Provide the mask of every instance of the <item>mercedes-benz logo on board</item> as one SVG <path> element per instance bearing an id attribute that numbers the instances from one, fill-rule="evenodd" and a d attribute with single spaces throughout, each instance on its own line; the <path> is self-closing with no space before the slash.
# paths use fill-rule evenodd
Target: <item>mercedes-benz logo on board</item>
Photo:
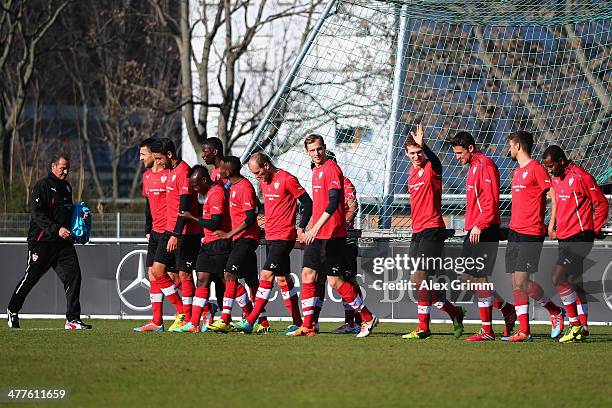
<path id="1" fill-rule="evenodd" d="M 124 256 L 117 267 L 116 276 L 116 280 L 117 294 L 124 305 L 135 311 L 146 311 L 151 309 L 150 303 L 140 306 L 132 303 L 125 297 L 128 293 L 137 291 L 148 294 L 142 299 L 150 300 L 148 295 L 150 286 L 147 275 L 146 260 L 147 250 L 133 250 Z M 137 257 L 137 268 L 134 267 L 135 259 Z M 126 281 L 129 282 L 125 287 L 122 287 Z"/>

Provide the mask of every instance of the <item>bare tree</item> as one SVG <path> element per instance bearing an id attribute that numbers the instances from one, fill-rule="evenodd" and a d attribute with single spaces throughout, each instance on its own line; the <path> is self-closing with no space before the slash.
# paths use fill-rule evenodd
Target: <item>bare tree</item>
<path id="1" fill-rule="evenodd" d="M 155 34 L 157 30 L 155 19 L 130 1 L 126 0 L 110 8 L 95 1 L 91 3 L 86 16 L 71 15 L 62 20 L 64 31 L 71 37 L 68 43 L 74 44 L 59 56 L 65 65 L 67 74 L 72 84 L 76 117 L 77 136 L 82 137 L 82 144 L 97 197 L 117 199 L 120 195 L 119 186 L 126 181 L 125 174 L 130 176 L 128 196 L 134 197 L 140 183 L 142 168 L 136 156 L 125 158 L 126 152 L 130 151 L 144 138 L 156 135 L 161 137 L 174 136 L 178 132 L 177 114 L 167 114 L 176 104 L 173 89 L 177 86 L 172 57 L 172 42 L 164 37 L 160 38 Z M 110 167 L 111 182 L 109 187 L 103 183 L 100 173 L 102 167 Z M 109 160 L 105 160 L 104 155 L 93 153 L 96 146 L 105 145 Z"/>
<path id="2" fill-rule="evenodd" d="M 0 4 L 0 36 L 3 40 L 0 46 L 0 81 L 3 85 L 0 89 L 0 136 L 2 140 L 2 148 L 3 170 L 5 174 L 9 173 L 11 140 L 15 130 L 15 125 L 20 121 L 33 73 L 38 62 L 39 48 L 40 43 L 61 14 L 66 8 L 70 1 L 28 2 L 24 0 L 2 0 Z"/>
<path id="3" fill-rule="evenodd" d="M 240 75 L 237 65 L 245 63 L 255 39 L 262 37 L 265 28 L 279 30 L 278 22 L 294 18 L 300 19 L 292 26 L 307 33 L 312 26 L 313 14 L 324 1 L 296 1 L 280 4 L 262 0 L 220 0 L 216 2 L 198 2 L 196 15 L 190 15 L 189 0 L 181 0 L 179 4 L 179 18 L 173 18 L 169 7 L 160 0 L 149 0 L 155 9 L 161 25 L 165 27 L 167 34 L 176 41 L 181 65 L 181 109 L 189 138 L 197 151 L 207 136 L 216 116 L 217 137 L 221 138 L 228 153 L 238 140 L 253 131 L 270 101 L 275 87 L 267 90 L 261 86 L 261 75 Z M 282 56 L 275 66 L 269 66 L 264 74 L 268 84 L 278 84 L 278 74 L 286 71 L 288 63 L 297 52 L 306 36 L 301 33 L 301 40 L 294 44 L 287 43 L 281 52 Z M 196 30 L 201 39 L 201 49 L 192 49 L 194 34 Z M 247 93 L 261 91 L 260 98 L 252 98 L 249 102 L 260 99 L 253 104 L 247 102 Z M 191 64 L 195 65 L 196 81 L 192 76 Z M 197 98 L 194 94 L 193 83 L 197 83 Z"/>

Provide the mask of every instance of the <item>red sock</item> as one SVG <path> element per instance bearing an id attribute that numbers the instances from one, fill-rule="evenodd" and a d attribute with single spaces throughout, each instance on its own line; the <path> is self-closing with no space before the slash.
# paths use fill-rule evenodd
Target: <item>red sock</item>
<path id="1" fill-rule="evenodd" d="M 247 316 L 253 310 L 252 303 L 247 294 L 246 289 L 241 283 L 237 283 L 236 292 L 236 301 L 243 311 L 244 315 Z"/>
<path id="2" fill-rule="evenodd" d="M 253 325 L 263 310 L 269 299 L 271 295 L 273 285 L 273 281 L 260 280 L 259 285 L 255 299 L 255 304 L 252 310 L 246 319 L 249 323 L 249 324 Z"/>
<path id="3" fill-rule="evenodd" d="M 303 323 L 299 307 L 299 300 L 297 294 L 297 290 L 294 286 L 293 280 L 289 278 L 286 279 L 287 284 L 280 286 L 283 299 L 284 303 L 292 318 L 293 324 L 300 327 Z"/>
<path id="4" fill-rule="evenodd" d="M 516 314 L 520 324 L 520 331 L 525 334 L 530 335 L 529 314 L 529 310 L 528 312 L 529 304 L 528 297 L 526 291 L 522 290 L 513 290 L 514 305 Z"/>
<path id="5" fill-rule="evenodd" d="M 577 297 L 576 293 L 572 287 L 569 283 L 565 282 L 557 285 L 555 287 L 563 303 L 566 310 L 570 325 L 575 326 L 579 326 L 580 322 L 577 314 L 577 310 L 576 301 Z"/>
<path id="6" fill-rule="evenodd" d="M 506 318 L 514 315 L 515 313 L 515 306 L 507 302 L 505 302 L 503 298 L 501 298 L 497 292 L 493 292 L 493 306 L 497 309 L 501 311 L 502 315 Z"/>
<path id="7" fill-rule="evenodd" d="M 489 334 L 493 334 L 492 325 L 492 308 L 493 296 L 491 291 L 485 290 L 479 290 L 475 292 L 478 299 L 478 305 L 482 324 L 482 328 L 485 332 Z"/>
<path id="8" fill-rule="evenodd" d="M 588 303 L 586 298 L 586 294 L 581 291 L 576 291 L 577 295 L 576 302 L 578 317 L 581 325 L 587 328 L 588 324 Z"/>
<path id="9" fill-rule="evenodd" d="M 418 305 L 417 307 L 419 324 L 418 326 L 420 330 L 429 331 L 431 304 L 431 292 L 427 289 L 423 288 L 418 290 L 417 295 Z"/>
<path id="10" fill-rule="evenodd" d="M 561 313 L 561 308 L 556 305 L 547 297 L 545 295 L 541 286 L 537 283 L 533 281 L 530 281 L 527 291 L 527 295 L 531 298 L 538 304 L 542 306 L 548 310 L 549 314 L 554 315 Z"/>
<path id="11" fill-rule="evenodd" d="M 458 316 L 460 311 L 457 307 L 447 300 L 441 292 L 437 290 L 431 291 L 431 296 L 433 305 L 440 310 L 447 313 L 452 319 Z"/>
<path id="12" fill-rule="evenodd" d="M 303 283 L 302 288 L 301 297 L 302 311 L 304 315 L 304 320 L 303 325 L 307 328 L 312 328 L 314 324 L 314 309 L 317 302 L 317 296 L 316 298 L 317 288 L 317 282 L 311 282 L 309 283 Z"/>
<path id="13" fill-rule="evenodd" d="M 198 326 L 204 309 L 208 302 L 209 293 L 209 289 L 205 287 L 199 287 L 195 289 L 195 296 L 193 302 L 190 320 L 193 326 Z"/>
<path id="14" fill-rule="evenodd" d="M 181 299 L 177 294 L 175 286 L 170 278 L 165 274 L 164 274 L 159 277 L 156 277 L 156 281 L 158 284 L 160 289 L 163 294 L 167 299 L 175 308 L 177 313 L 182 313 L 183 309 L 183 305 Z"/>
<path id="15" fill-rule="evenodd" d="M 185 321 L 190 321 L 191 319 L 193 297 L 196 291 L 196 290 L 192 276 L 181 279 L 181 287 L 183 307 L 183 312 L 185 315 Z"/>
<path id="16" fill-rule="evenodd" d="M 267 318 L 267 313 L 264 307 L 259 314 L 258 321 L 263 327 L 270 327 L 270 325 Z M 257 298 L 258 287 L 252 288 L 254 287 L 249 286 L 249 295 L 251 300 L 251 304 L 254 308 L 254 304 Z M 273 286 L 273 282 L 272 280 L 272 284 Z"/>
<path id="17" fill-rule="evenodd" d="M 371 321 L 373 317 L 369 310 L 365 306 L 361 297 L 358 293 L 354 286 L 348 282 L 343 282 L 341 286 L 337 290 L 341 296 L 343 300 L 347 303 L 355 310 L 360 314 L 362 319 L 367 322 Z"/>
<path id="18" fill-rule="evenodd" d="M 234 301 L 236 297 L 237 287 L 237 282 L 233 281 L 227 281 L 225 285 L 225 291 L 223 297 L 223 308 L 221 318 L 228 325 L 231 321 L 231 312 Z"/>
<path id="19" fill-rule="evenodd" d="M 152 307 L 152 322 L 158 326 L 163 324 L 163 295 L 161 289 L 158 284 L 156 280 L 150 280 L 150 299 Z"/>

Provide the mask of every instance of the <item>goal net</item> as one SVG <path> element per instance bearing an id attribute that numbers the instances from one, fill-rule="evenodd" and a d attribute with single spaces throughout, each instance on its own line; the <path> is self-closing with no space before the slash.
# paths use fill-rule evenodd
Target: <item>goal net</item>
<path id="1" fill-rule="evenodd" d="M 279 166 L 295 174 L 306 188 L 310 188 L 310 160 L 303 147 L 304 134 L 315 132 L 324 136 L 328 149 L 333 151 L 346 176 L 356 185 L 360 206 L 358 224 L 362 230 L 383 230 L 398 234 L 410 231 L 410 210 L 407 189 L 408 160 L 403 153 L 403 141 L 418 122 L 424 125 L 426 142 L 443 162 L 443 211 L 448 228 L 462 228 L 465 208 L 465 169 L 453 156 L 446 139 L 463 129 L 472 133 L 481 149 L 496 162 L 501 174 L 501 208 L 503 220 L 509 218 L 511 176 L 516 164 L 508 158 L 506 136 L 514 130 L 528 130 L 535 134 L 534 157 L 539 158 L 547 145 L 560 144 L 575 162 L 584 167 L 603 183 L 610 183 L 612 147 L 612 3 L 598 0 L 449 1 L 439 0 L 403 1 L 338 0 L 327 5 L 244 154 L 243 160 L 254 150 L 265 150 Z"/>

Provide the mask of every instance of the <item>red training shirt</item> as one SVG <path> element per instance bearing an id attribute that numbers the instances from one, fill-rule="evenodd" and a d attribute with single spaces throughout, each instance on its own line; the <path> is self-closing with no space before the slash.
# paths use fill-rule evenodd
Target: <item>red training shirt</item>
<path id="1" fill-rule="evenodd" d="M 322 166 L 313 168 L 312 179 L 312 188 L 313 212 L 312 217 L 313 223 L 316 223 L 324 212 L 329 202 L 328 192 L 332 189 L 340 189 L 340 198 L 344 197 L 344 188 L 343 184 L 344 178 L 343 174 L 339 166 L 332 160 L 328 159 Z M 345 206 L 341 202 L 336 210 L 318 232 L 316 238 L 321 239 L 339 238 L 347 236 L 347 228 L 345 216 Z"/>
<path id="2" fill-rule="evenodd" d="M 180 206 L 180 195 L 189 194 L 192 196 L 192 206 L 191 210 L 192 214 L 197 215 L 197 198 L 193 193 L 189 185 L 188 174 L 190 170 L 190 166 L 183 161 L 179 161 L 174 168 L 169 171 L 166 187 L 167 192 L 166 197 L 167 218 L 166 225 L 166 230 L 171 232 L 174 231 Z M 188 235 L 195 235 L 201 233 L 201 228 L 198 223 L 186 220 L 182 233 Z"/>
<path id="3" fill-rule="evenodd" d="M 225 232 L 229 232 L 231 229 L 231 222 L 229 214 L 229 203 L 224 188 L 219 185 L 213 185 L 209 190 L 204 198 L 202 216 L 203 220 L 211 220 L 213 215 L 222 214 L 221 223 L 218 229 Z M 202 243 L 207 244 L 218 240 L 219 238 L 213 235 L 214 230 L 203 228 L 204 236 L 202 239 Z"/>
<path id="4" fill-rule="evenodd" d="M 211 180 L 216 183 L 225 188 L 228 182 L 228 179 L 225 179 L 221 177 L 220 172 L 220 168 L 213 168 L 210 173 Z"/>
<path id="5" fill-rule="evenodd" d="M 295 176 L 279 168 L 274 174 L 270 182 L 259 182 L 261 190 L 263 195 L 265 216 L 266 222 L 265 227 L 265 236 L 266 240 L 287 240 L 294 241 L 297 236 L 296 228 L 297 198 L 301 196 L 305 191 Z"/>
<path id="6" fill-rule="evenodd" d="M 152 230 L 153 232 L 162 233 L 165 231 L 167 219 L 166 204 L 166 182 L 168 178 L 168 171 L 164 169 L 158 172 L 154 172 L 150 169 L 148 169 L 143 173 L 142 184 L 142 196 L 148 199 L 150 209 L 153 221 Z"/>
<path id="7" fill-rule="evenodd" d="M 414 234 L 429 228 L 446 228 L 441 211 L 442 179 L 442 174 L 437 174 L 433 169 L 431 161 L 427 160 L 424 166 L 421 168 L 410 167 L 408 181 L 408 190 L 410 198 L 412 225 L 412 230 Z"/>
<path id="8" fill-rule="evenodd" d="M 232 231 L 246 219 L 246 211 L 257 209 L 257 197 L 253 186 L 247 179 L 242 177 L 237 183 L 231 185 L 229 191 L 229 206 Z M 259 240 L 260 236 L 260 231 L 258 223 L 256 222 L 232 237 L 234 241 L 240 238 L 247 238 Z"/>
<path id="9" fill-rule="evenodd" d="M 556 213 L 556 230 L 557 238 L 564 239 L 584 231 L 589 230 L 599 234 L 606 221 L 609 207 L 607 199 L 590 174 L 579 166 L 573 163 L 569 163 L 565 170 L 563 177 L 553 177 L 552 181 L 557 202 Z"/>
<path id="10" fill-rule="evenodd" d="M 349 210 L 349 201 L 356 201 L 357 199 L 356 193 L 356 189 L 353 183 L 344 175 L 344 198 L 345 216 Z M 354 229 L 354 219 L 349 223 L 347 223 L 347 229 Z"/>
<path id="11" fill-rule="evenodd" d="M 464 229 L 470 231 L 475 225 L 482 230 L 491 226 L 500 224 L 499 201 L 499 190 L 500 178 L 498 168 L 492 160 L 480 152 L 476 152 L 472 157 L 471 164 L 466 179 L 466 212 Z"/>
<path id="12" fill-rule="evenodd" d="M 518 233 L 535 236 L 542 236 L 546 235 L 546 229 L 544 222 L 546 207 L 546 192 L 550 189 L 551 185 L 550 178 L 545 168 L 535 160 L 532 160 L 523 167 L 518 167 L 514 170 L 512 182 L 512 199 L 511 210 L 510 229 Z"/>

